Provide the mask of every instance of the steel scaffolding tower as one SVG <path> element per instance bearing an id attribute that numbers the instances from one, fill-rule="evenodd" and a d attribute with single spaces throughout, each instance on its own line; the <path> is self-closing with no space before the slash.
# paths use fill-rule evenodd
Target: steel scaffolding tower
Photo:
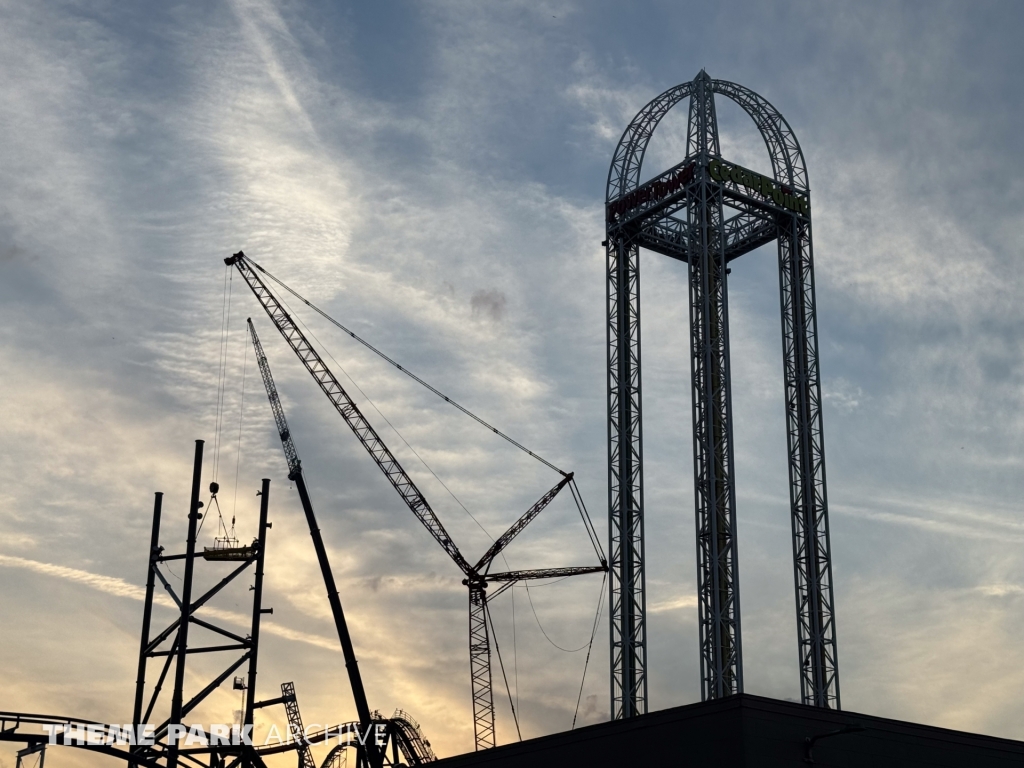
<path id="1" fill-rule="evenodd" d="M 263 583 L 267 536 L 272 524 L 268 522 L 270 479 L 262 479 L 258 535 L 249 545 L 206 548 L 197 552 L 198 521 L 202 518 L 200 496 L 204 441 L 196 440 L 185 554 L 166 554 L 160 542 L 163 494 L 158 492 L 155 497 L 133 715 L 134 726 L 151 723 L 172 665 L 174 669 L 169 716 L 154 728 L 154 744 L 131 744 L 126 758 L 131 766 L 153 766 L 163 759 L 167 768 L 178 766 L 197 767 L 194 750 L 182 750 L 171 728 L 182 725 L 186 717 L 245 663 L 248 668 L 243 687 L 246 693 L 240 726 L 251 731 L 255 701 L 261 616 L 273 610 L 263 608 Z M 213 617 L 201 618 L 206 605 L 236 578 L 245 572 L 254 565 L 250 631 L 244 637 L 213 623 Z M 229 665 L 204 687 L 189 698 L 185 699 L 186 665 L 190 655 L 227 652 L 235 656 Z M 200 559 L 206 562 L 225 563 L 235 566 L 213 586 L 198 597 L 193 596 L 195 564 Z M 159 632 L 152 632 L 154 595 L 158 580 L 180 611 L 178 618 Z M 193 625 L 231 642 L 222 645 L 195 644 L 189 630 Z M 248 768 L 258 763 L 252 749 L 235 750 L 226 766 Z M 171 561 L 184 561 L 181 591 L 177 592 L 163 572 Z M 161 660 L 160 673 L 148 688 L 147 675 L 150 660 Z M 222 764 L 227 753 L 211 749 L 211 765 Z M 210 491 L 215 494 L 218 486 L 213 482 Z"/>
<path id="2" fill-rule="evenodd" d="M 703 700 L 743 692 L 729 348 L 727 275 L 730 261 L 774 240 L 778 242 L 791 506 L 801 687 L 804 704 L 839 709 L 839 694 L 825 478 L 811 236 L 810 201 L 806 169 L 800 146 L 786 120 L 763 98 L 740 85 L 712 79 L 702 70 L 694 80 L 667 90 L 644 107 L 626 129 L 616 149 L 608 177 L 606 216 L 607 227 L 609 464 L 612 716 L 620 719 L 647 711 L 644 573 L 639 264 L 641 246 L 688 263 L 699 622 Z M 754 120 L 768 148 L 773 176 L 764 176 L 721 158 L 714 94 L 732 99 Z M 640 185 L 641 167 L 646 148 L 661 117 L 682 100 L 689 99 L 687 153 L 682 162 Z"/>

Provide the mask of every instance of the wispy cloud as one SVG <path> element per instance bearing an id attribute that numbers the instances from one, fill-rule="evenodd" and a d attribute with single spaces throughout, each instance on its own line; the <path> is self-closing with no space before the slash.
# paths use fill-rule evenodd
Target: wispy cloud
<path id="1" fill-rule="evenodd" d="M 696 608 L 698 603 L 696 595 L 682 595 L 675 598 L 659 601 L 648 605 L 648 611 L 652 613 L 658 613 L 686 608 Z"/>
<path id="2" fill-rule="evenodd" d="M 613 145 L 637 108 L 701 68 L 759 91 L 786 115 L 807 153 L 815 207 L 815 263 L 844 703 L 1003 735 L 1024 736 L 1021 702 L 1004 678 L 975 696 L 990 667 L 968 653 L 980 640 L 1004 669 L 1024 668 L 1013 620 L 1024 533 L 1014 501 L 1024 495 L 1024 315 L 1019 250 L 1022 202 L 1020 11 L 1010 4 L 919 9 L 878 3 L 839 6 L 727 4 L 712 12 L 691 5 L 585 6 L 574 3 L 387 3 L 188 2 L 182 5 L 13 4 L 0 31 L 0 357 L 5 407 L 0 426 L 0 531 L 11 581 L 0 638 L 26 664 L 10 673 L 40 697 L 61 695 L 35 683 L 43 665 L 31 633 L 57 639 L 68 624 L 84 627 L 73 643 L 100 650 L 108 640 L 77 605 L 59 609 L 28 595 L 51 578 L 123 599 L 125 616 L 138 609 L 139 586 L 94 572 L 136 574 L 144 563 L 152 490 L 167 491 L 166 538 L 180 537 L 195 437 L 214 455 L 224 257 L 241 248 L 408 367 L 575 476 L 597 520 L 607 493 L 603 196 Z M 227 398 L 230 428 L 219 437 L 221 498 L 251 535 L 259 478 L 274 478 L 268 576 L 278 610 L 266 630 L 306 648 L 288 658 L 311 713 L 339 707 L 336 686 L 302 664 L 334 648 L 318 572 L 244 335 L 244 317 L 254 315 L 279 383 L 374 700 L 413 710 L 442 754 L 471 748 L 465 593 L 457 570 L 424 532 L 234 279 Z M 751 691 L 791 696 L 796 680 L 776 255 L 767 248 L 733 263 L 730 300 L 743 608 Z M 647 547 L 655 708 L 698 700 L 690 423 L 686 266 L 645 252 L 642 259 Z M 547 472 L 297 310 L 345 369 L 453 492 L 453 499 L 381 420 L 375 422 L 468 554 L 489 545 L 460 502 L 490 531 L 502 530 L 554 482 Z M 537 735 L 571 724 L 581 675 L 524 615 L 517 589 L 493 605 L 502 649 L 514 647 L 524 734 Z M 591 554 L 574 508 L 558 501 L 507 552 L 512 567 L 586 563 Z M 589 636 L 597 584 L 584 578 L 532 592 L 541 626 L 559 641 Z M 726 152 L 758 168 L 766 157 L 752 126 L 722 105 Z M 671 112 L 654 136 L 644 173 L 676 158 L 684 113 Z M 607 679 L 591 667 L 584 692 L 590 718 L 605 710 Z M 514 738 L 509 712 L 499 712 L 499 739 Z M 599 633 L 592 658 L 607 658 L 606 633 Z M 248 617 L 227 611 L 219 618 L 245 628 Z"/>
<path id="3" fill-rule="evenodd" d="M 6 555 L 0 555 L 0 566 L 23 569 L 83 585 L 106 594 L 141 601 L 145 601 L 145 589 L 119 578 L 100 575 L 78 569 Z M 287 639 L 334 651 L 339 650 L 338 643 L 328 638 L 294 630 L 269 620 L 260 620 L 260 631 Z M 206 606 L 201 609 L 201 614 L 242 627 L 251 627 L 251 616 Z M 154 592 L 153 604 L 177 610 L 177 606 L 169 596 L 160 592 Z"/>

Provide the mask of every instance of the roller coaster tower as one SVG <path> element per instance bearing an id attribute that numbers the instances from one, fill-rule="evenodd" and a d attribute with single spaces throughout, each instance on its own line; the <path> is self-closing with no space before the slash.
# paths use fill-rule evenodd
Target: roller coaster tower
<path id="1" fill-rule="evenodd" d="M 703 69 L 694 80 L 667 90 L 639 111 L 618 143 L 608 177 L 606 204 L 610 566 L 612 718 L 626 718 L 647 712 L 647 692 L 639 264 L 640 247 L 686 262 L 689 288 L 690 344 L 702 700 L 716 699 L 743 692 L 727 287 L 729 262 L 763 245 L 777 241 L 780 284 L 784 382 L 801 690 L 804 704 L 837 710 L 840 706 L 825 474 L 811 232 L 810 192 L 802 150 L 786 119 L 762 97 L 737 83 L 711 79 Z M 754 121 L 768 149 L 773 176 L 758 174 L 722 158 L 715 107 L 715 94 L 731 99 Z M 680 163 L 640 184 L 643 157 L 655 129 L 669 109 L 689 99 L 686 157 Z"/>

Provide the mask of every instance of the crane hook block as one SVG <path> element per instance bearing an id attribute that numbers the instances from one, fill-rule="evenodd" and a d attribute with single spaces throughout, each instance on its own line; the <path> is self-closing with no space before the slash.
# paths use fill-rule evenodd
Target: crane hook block
<path id="1" fill-rule="evenodd" d="M 219 484 L 216 482 L 210 482 L 210 493 L 214 495 L 218 494 L 219 488 Z"/>

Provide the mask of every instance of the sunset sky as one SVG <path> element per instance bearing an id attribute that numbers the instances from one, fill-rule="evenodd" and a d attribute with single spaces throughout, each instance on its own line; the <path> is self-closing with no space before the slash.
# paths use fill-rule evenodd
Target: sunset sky
<path id="1" fill-rule="evenodd" d="M 205 439 L 203 546 L 212 546 L 217 521 L 205 486 L 217 479 L 220 507 L 245 541 L 255 535 L 260 478 L 272 479 L 264 622 L 258 698 L 271 698 L 293 680 L 306 722 L 341 722 L 356 716 L 319 571 L 244 329 L 251 315 L 273 366 L 344 602 L 372 708 L 409 711 L 442 756 L 472 749 L 465 592 L 461 573 L 412 516 L 223 259 L 239 249 L 412 371 L 562 469 L 573 471 L 602 537 L 607 509 L 603 206 L 608 167 L 621 132 L 644 103 L 701 70 L 759 92 L 787 118 L 804 148 L 813 193 L 816 276 L 842 705 L 853 711 L 1024 740 L 1024 153 L 1023 6 L 1017 3 L 511 2 L 39 2 L 0 2 L 0 709 L 130 721 L 154 491 L 165 492 L 163 543 L 172 552 L 184 546 L 194 440 Z M 799 699 L 784 422 L 777 265 L 773 244 L 733 263 L 730 298 L 745 686 L 748 693 Z M 646 252 L 641 256 L 651 710 L 700 700 L 685 265 Z M 331 366 L 417 482 L 471 562 L 559 476 L 508 445 L 304 309 L 296 312 L 331 356 Z M 571 728 L 601 587 L 600 575 L 510 590 L 492 604 L 499 645 L 525 738 Z M 510 568 L 593 564 L 596 558 L 569 496 L 556 500 L 505 553 Z M 607 610 L 599 620 L 576 723 L 609 718 Z M 753 124 L 719 99 L 724 155 L 762 173 L 770 166 Z M 675 109 L 657 130 L 644 164 L 646 178 L 682 160 L 686 110 Z M 227 628 L 245 633 L 246 581 L 213 605 Z M 240 699 L 226 684 L 194 716 L 201 722 L 230 722 Z M 50 750 L 46 768 L 112 765 L 78 750 Z M 498 742 L 517 739 L 496 659 Z M 220 661 L 205 659 L 189 667 L 188 690 L 199 690 Z M 226 288 L 230 293 L 225 385 L 218 387 Z M 199 584 L 219 580 L 224 567 L 201 562 Z M 1 744 L 0 768 L 13 768 L 15 745 Z M 166 625 L 174 612 L 162 604 L 153 621 Z M 256 732 L 284 719 L 268 710 Z"/>

